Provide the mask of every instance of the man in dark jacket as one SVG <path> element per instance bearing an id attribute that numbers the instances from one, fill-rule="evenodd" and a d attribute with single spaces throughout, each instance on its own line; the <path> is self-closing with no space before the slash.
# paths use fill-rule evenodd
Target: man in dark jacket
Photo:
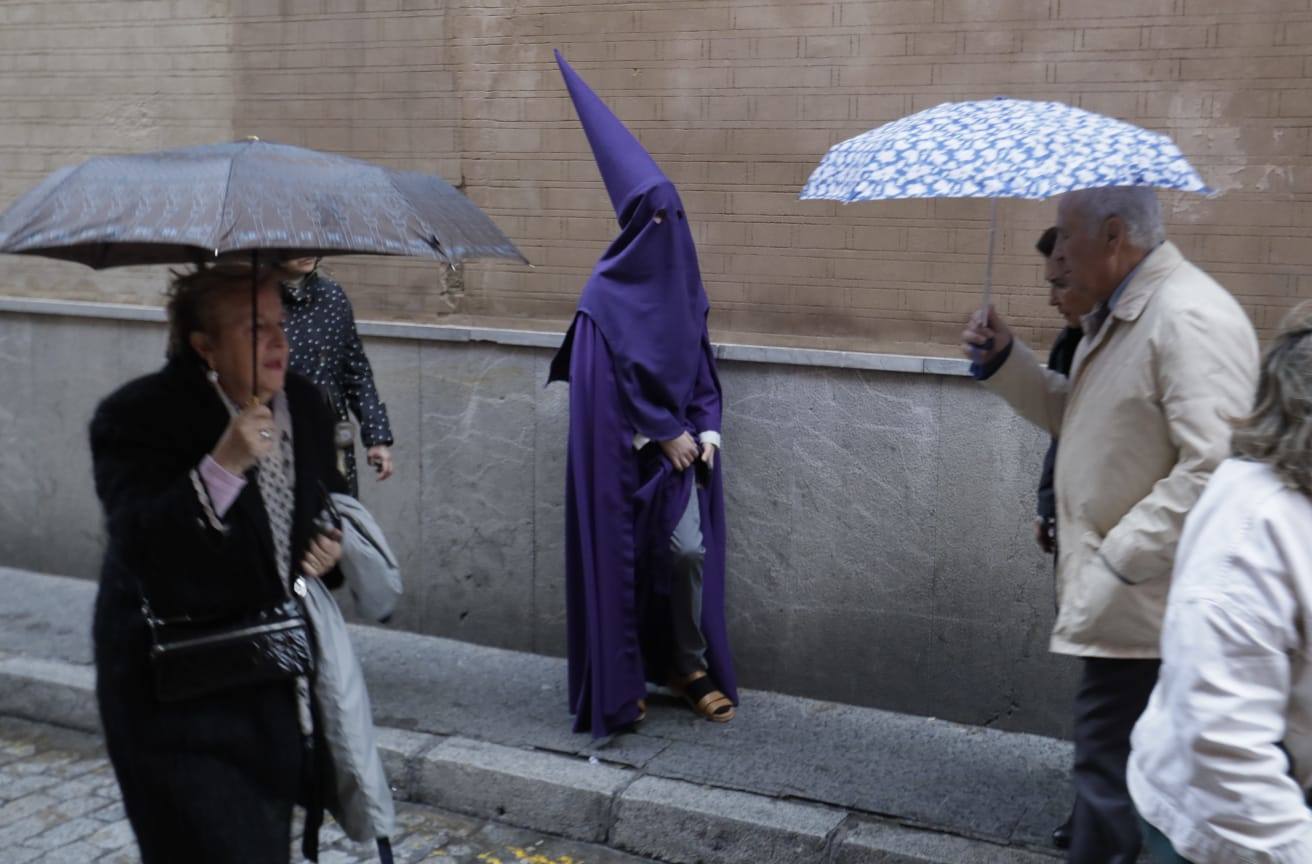
<path id="1" fill-rule="evenodd" d="M 380 399 L 370 364 L 358 333 L 351 304 L 341 286 L 318 271 L 318 258 L 306 257 L 286 260 L 281 265 L 290 275 L 283 292 L 287 335 L 291 350 L 290 369 L 308 378 L 325 391 L 337 416 L 339 429 L 350 429 L 351 413 L 357 418 L 368 461 L 382 481 L 393 474 L 391 447 L 393 438 L 385 406 Z M 355 459 L 354 434 L 347 441 L 339 435 L 338 446 L 343 450 L 344 464 L 340 465 L 353 495 L 358 496 L 358 482 Z"/>
<path id="2" fill-rule="evenodd" d="M 1068 288 L 1052 257 L 1057 237 L 1057 227 L 1047 228 L 1036 244 L 1036 249 L 1045 257 L 1045 277 L 1050 289 L 1050 305 L 1056 307 L 1067 323 L 1055 340 L 1048 358 L 1048 368 L 1069 377 L 1074 355 L 1083 336 L 1081 318 L 1092 309 L 1092 302 L 1082 295 Z M 1058 441 L 1053 437 L 1046 453 L 1037 493 L 1037 513 L 1035 521 L 1036 541 L 1045 552 L 1056 556 L 1056 502 L 1053 483 Z M 1060 849 L 1069 849 L 1072 837 L 1072 813 L 1063 824 L 1054 830 L 1052 837 L 1054 846 Z"/>
<path id="3" fill-rule="evenodd" d="M 1055 340 L 1048 358 L 1048 368 L 1068 376 L 1076 350 L 1082 337 L 1081 318 L 1091 310 L 1092 302 L 1065 286 L 1062 274 L 1056 272 L 1051 254 L 1055 246 L 1057 229 L 1052 226 L 1045 231 L 1036 244 L 1036 249 L 1045 257 L 1045 277 L 1050 289 L 1050 305 L 1056 307 L 1067 323 Z M 1054 438 L 1050 443 L 1044 462 L 1037 494 L 1036 540 L 1044 551 L 1055 555 L 1055 523 L 1056 506 L 1053 488 L 1053 475 L 1058 441 Z"/>

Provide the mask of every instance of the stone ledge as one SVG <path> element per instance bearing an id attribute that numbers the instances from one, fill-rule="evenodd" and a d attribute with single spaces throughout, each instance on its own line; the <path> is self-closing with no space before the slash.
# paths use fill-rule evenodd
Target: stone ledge
<path id="1" fill-rule="evenodd" d="M 615 825 L 611 833 L 610 843 L 623 850 L 685 864 L 713 861 L 729 864 L 762 864 L 768 862 L 824 861 L 830 839 L 848 814 L 816 805 L 779 800 L 737 791 L 699 786 L 686 782 L 648 776 L 636 781 L 619 799 Z"/>
<path id="2" fill-rule="evenodd" d="M 870 814 L 652 776 L 577 757 L 379 726 L 379 746 L 397 797 L 572 838 L 605 843 L 623 850 L 681 864 L 741 864 L 763 862 L 798 864 L 1053 864 L 1057 859 L 1045 853 L 878 821 Z M 0 715 L 99 733 L 92 666 L 0 652 Z"/>
<path id="3" fill-rule="evenodd" d="M 99 734 L 101 730 L 95 692 L 95 674 L 93 668 L 60 661 L 13 655 L 0 655 L 0 714 Z"/>
<path id="4" fill-rule="evenodd" d="M 418 759 L 416 799 L 441 808 L 497 820 L 518 826 L 592 842 L 605 842 L 609 831 L 614 798 L 636 778 L 636 772 L 576 758 L 492 744 L 463 738 L 450 738 Z"/>
<path id="5" fill-rule="evenodd" d="M 835 864 L 939 864 L 944 861 L 959 864 L 1053 864 L 1055 858 L 1041 853 L 949 835 L 914 829 L 890 823 L 858 822 L 836 848 L 832 859 Z"/>
<path id="6" fill-rule="evenodd" d="M 418 785 L 417 768 L 423 756 L 438 746 L 445 739 L 435 735 L 380 726 L 376 728 L 378 749 L 383 763 L 385 775 L 388 779 L 395 797 L 399 800 L 413 801 Z"/>
<path id="7" fill-rule="evenodd" d="M 725 361 L 793 366 L 847 369 L 956 377 L 969 377 L 969 365 L 966 361 L 949 358 L 726 343 L 717 343 L 714 347 L 717 358 Z M 379 338 L 462 343 L 484 342 L 514 347 L 556 349 L 564 336 L 556 332 L 432 324 L 417 324 L 361 320 L 357 325 L 361 335 Z M 0 297 L 0 313 L 40 315 L 160 323 L 166 319 L 160 307 L 15 297 Z"/>

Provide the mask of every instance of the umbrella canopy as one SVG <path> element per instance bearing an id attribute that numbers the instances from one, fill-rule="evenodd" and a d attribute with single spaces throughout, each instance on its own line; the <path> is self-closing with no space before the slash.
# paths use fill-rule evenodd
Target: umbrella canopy
<path id="1" fill-rule="evenodd" d="M 799 196 L 805 200 L 867 201 L 909 198 L 991 197 L 988 255 L 984 283 L 984 308 L 990 303 L 997 197 L 1041 199 L 1080 189 L 1115 186 L 1147 186 L 1213 194 L 1170 138 L 1121 121 L 1059 103 L 997 98 L 992 100 L 943 104 L 900 119 L 837 144 L 828 151 Z"/>
<path id="2" fill-rule="evenodd" d="M 1078 189 L 1112 186 L 1149 186 L 1210 194 L 1210 190 L 1170 138 L 1115 119 L 1055 102 L 998 99 L 972 102 L 946 103 L 876 128 L 833 146 L 812 174 L 800 198 L 849 202 L 920 197 L 1004 197 L 1042 199 Z"/>
<path id="3" fill-rule="evenodd" d="M 437 177 L 392 169 L 333 154 L 250 139 L 243 141 L 134 155 L 100 157 L 55 172 L 0 214 L 0 252 L 36 255 L 79 262 L 97 269 L 124 265 L 203 262 L 231 252 L 277 249 L 310 255 L 367 254 L 418 256 L 453 263 L 480 257 L 527 261 L 490 218 L 454 187 Z"/>

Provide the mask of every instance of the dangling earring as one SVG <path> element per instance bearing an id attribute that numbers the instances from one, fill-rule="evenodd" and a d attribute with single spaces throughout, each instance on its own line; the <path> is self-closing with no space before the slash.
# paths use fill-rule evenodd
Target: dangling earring
<path id="1" fill-rule="evenodd" d="M 217 371 L 211 368 L 206 373 L 207 380 L 213 385 L 217 385 L 219 380 L 219 375 Z"/>

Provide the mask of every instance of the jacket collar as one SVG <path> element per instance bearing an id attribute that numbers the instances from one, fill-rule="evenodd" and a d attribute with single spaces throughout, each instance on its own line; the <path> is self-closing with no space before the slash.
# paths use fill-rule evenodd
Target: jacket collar
<path id="1" fill-rule="evenodd" d="M 282 282 L 284 298 L 285 302 L 298 305 L 308 302 L 312 297 L 313 291 L 313 283 L 317 278 L 317 270 L 297 278 Z"/>
<path id="2" fill-rule="evenodd" d="M 1087 316 L 1085 330 L 1087 347 L 1079 356 L 1076 365 L 1082 369 L 1090 358 L 1108 338 L 1117 321 L 1132 322 L 1138 319 L 1159 287 L 1180 265 L 1184 259 L 1176 246 L 1169 241 L 1165 241 L 1149 253 L 1129 275 L 1126 283 L 1119 288 L 1115 304 L 1095 332 L 1092 328 L 1096 322 L 1093 315 Z"/>
<path id="3" fill-rule="evenodd" d="M 1131 274 L 1110 314 L 1111 318 L 1126 321 L 1134 321 L 1140 317 L 1147 304 L 1160 285 L 1184 260 L 1178 248 L 1169 241 L 1165 241 L 1149 253 Z"/>

